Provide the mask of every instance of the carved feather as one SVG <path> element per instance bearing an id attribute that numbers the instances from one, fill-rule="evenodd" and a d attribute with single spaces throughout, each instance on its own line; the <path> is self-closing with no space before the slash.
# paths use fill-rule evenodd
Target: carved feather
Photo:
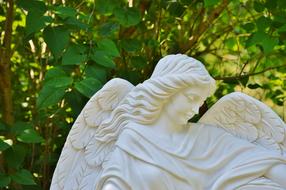
<path id="1" fill-rule="evenodd" d="M 261 102 L 245 94 L 238 92 L 234 92 L 223 97 L 207 111 L 203 117 L 198 122 L 215 125 L 224 129 L 228 132 L 240 138 L 245 139 L 258 145 L 273 151 L 285 154 L 286 139 L 286 127 L 285 123 L 281 120 L 279 116 L 267 106 Z"/>

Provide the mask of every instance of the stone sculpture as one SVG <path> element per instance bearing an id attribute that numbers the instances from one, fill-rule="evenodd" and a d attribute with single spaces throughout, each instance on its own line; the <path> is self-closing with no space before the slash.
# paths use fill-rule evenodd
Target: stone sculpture
<path id="1" fill-rule="evenodd" d="M 50 190 L 74 189 L 119 190 L 232 190 L 279 190 L 286 189 L 286 127 L 284 122 L 266 105 L 247 95 L 237 92 L 225 96 L 212 106 L 197 123 L 186 123 L 190 118 L 196 114 L 206 98 L 215 91 L 215 81 L 209 74 L 201 62 L 185 55 L 178 54 L 165 56 L 158 63 L 151 77 L 142 83 L 135 86 L 122 79 L 114 79 L 110 81 L 92 97 L 80 114 L 70 132 L 55 170 Z"/>

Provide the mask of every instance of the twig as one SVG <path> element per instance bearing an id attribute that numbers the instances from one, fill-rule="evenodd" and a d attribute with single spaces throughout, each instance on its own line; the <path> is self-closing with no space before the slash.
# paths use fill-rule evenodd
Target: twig
<path id="1" fill-rule="evenodd" d="M 284 67 L 286 68 L 286 64 L 282 64 L 284 65 L 281 65 L 270 67 L 267 68 L 258 72 L 256 72 L 240 75 L 234 76 L 230 76 L 214 77 L 215 80 L 235 80 L 235 79 L 237 80 L 242 79 L 246 77 L 257 75 L 267 72 L 267 71 L 276 69 Z"/>

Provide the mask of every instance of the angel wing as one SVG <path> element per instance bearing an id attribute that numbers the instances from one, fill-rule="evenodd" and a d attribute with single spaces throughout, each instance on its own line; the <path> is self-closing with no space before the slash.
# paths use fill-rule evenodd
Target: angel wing
<path id="1" fill-rule="evenodd" d="M 240 138 L 245 139 L 251 142 L 264 147 L 268 149 L 279 153 L 285 156 L 286 154 L 286 125 L 274 111 L 266 105 L 258 100 L 247 95 L 243 93 L 238 92 L 234 92 L 223 97 L 208 110 L 202 117 L 199 121 L 201 123 L 209 124 L 217 126 L 222 128 L 228 132 Z"/>
<path id="2" fill-rule="evenodd" d="M 102 169 L 103 162 L 107 159 L 108 155 L 113 149 L 114 142 L 105 143 L 99 142 L 94 137 L 100 124 L 111 115 L 111 112 L 115 109 L 134 86 L 126 80 L 115 78 L 106 83 L 97 93 L 95 93 L 87 103 L 76 120 L 70 131 L 55 170 L 54 173 L 50 189 L 53 190 L 61 190 L 66 189 L 70 190 L 75 189 L 94 189 L 98 177 Z M 90 155 L 96 156 L 92 159 Z"/>

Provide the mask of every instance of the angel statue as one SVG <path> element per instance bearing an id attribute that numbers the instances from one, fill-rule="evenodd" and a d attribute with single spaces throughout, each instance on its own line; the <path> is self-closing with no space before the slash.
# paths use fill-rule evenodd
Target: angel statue
<path id="1" fill-rule="evenodd" d="M 78 117 L 68 136 L 53 176 L 51 190 L 165 190 L 286 190 L 286 125 L 271 109 L 261 102 L 243 93 L 235 92 L 223 97 L 208 110 L 197 123 L 188 123 L 188 120 L 196 114 L 203 103 L 215 90 L 215 81 L 209 74 L 202 63 L 195 59 L 181 54 L 166 56 L 159 61 L 151 77 L 147 80 L 135 86 L 122 79 L 114 79 L 109 82 L 91 98 Z"/>

